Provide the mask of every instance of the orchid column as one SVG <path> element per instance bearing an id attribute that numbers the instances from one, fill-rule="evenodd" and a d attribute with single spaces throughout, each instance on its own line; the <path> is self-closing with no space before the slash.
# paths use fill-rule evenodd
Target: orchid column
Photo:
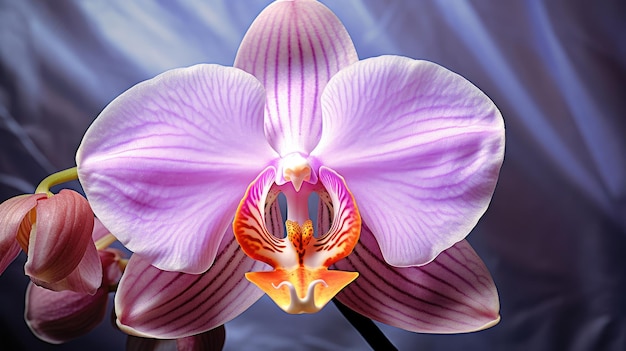
<path id="1" fill-rule="evenodd" d="M 275 1 L 259 15 L 244 38 L 233 67 L 202 65 L 169 71 L 129 89 L 110 104 L 89 128 L 77 153 L 78 175 L 96 216 L 133 254 L 115 297 L 118 323 L 127 333 L 172 339 L 209 330 L 237 316 L 262 295 L 244 279 L 243 267 L 251 271 L 245 275 L 289 313 L 315 312 L 343 288 L 337 298 L 361 314 L 408 330 L 432 332 L 461 332 L 485 328 L 499 321 L 497 293 L 487 269 L 464 239 L 486 210 L 495 187 L 504 152 L 504 125 L 498 110 L 486 96 L 464 78 L 433 63 L 390 55 L 358 61 L 352 42 L 337 17 L 315 0 Z M 318 233 L 314 233 L 306 200 L 313 191 L 320 195 Z M 286 235 L 276 199 L 280 192 L 287 198 Z M 332 265 L 348 272 L 330 269 Z"/>

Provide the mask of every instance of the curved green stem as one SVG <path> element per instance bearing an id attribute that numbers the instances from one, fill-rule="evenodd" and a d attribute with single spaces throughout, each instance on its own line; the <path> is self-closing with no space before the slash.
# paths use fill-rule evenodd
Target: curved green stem
<path id="1" fill-rule="evenodd" d="M 35 193 L 44 193 L 49 196 L 53 195 L 50 189 L 52 186 L 78 179 L 77 167 L 73 167 L 68 169 L 52 174 L 47 177 L 40 182 L 35 191 Z"/>

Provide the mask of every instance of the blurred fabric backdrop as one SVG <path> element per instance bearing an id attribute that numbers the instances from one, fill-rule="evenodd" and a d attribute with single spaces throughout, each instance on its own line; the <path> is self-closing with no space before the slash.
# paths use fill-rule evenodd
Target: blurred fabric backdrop
<path id="1" fill-rule="evenodd" d="M 502 322 L 483 332 L 460 335 L 422 335 L 381 326 L 390 339 L 402 350 L 626 350 L 626 2 L 619 0 L 580 1 L 560 0 L 497 1 L 493 0 L 468 1 L 324 0 L 344 23 L 353 39 L 361 59 L 387 53 L 434 61 L 466 77 L 491 97 L 502 112 L 506 123 L 507 141 L 505 161 L 491 207 L 468 238 L 491 271 L 500 293 Z M 168 69 L 200 63 L 232 65 L 239 42 L 255 16 L 270 2 L 266 0 L 147 1 L 105 0 L 74 1 L 0 0 L 0 202 L 19 193 L 29 193 L 47 174 L 76 165 L 73 157 L 86 128 L 109 101 L 136 83 Z M 331 304 L 318 314 L 301 316 L 286 315 L 265 298 L 227 325 L 226 350 L 363 350 L 367 345 Z M 24 293 L 28 279 L 23 275 L 23 254 L 0 278 L 0 350 L 123 350 L 126 337 L 107 322 L 88 335 L 57 348 L 34 338 L 23 321 Z"/>

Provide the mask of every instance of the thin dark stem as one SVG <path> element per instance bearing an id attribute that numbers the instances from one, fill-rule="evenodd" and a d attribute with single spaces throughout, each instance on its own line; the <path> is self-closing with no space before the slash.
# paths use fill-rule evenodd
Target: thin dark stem
<path id="1" fill-rule="evenodd" d="M 378 351 L 397 351 L 397 349 L 371 319 L 367 318 L 348 308 L 336 299 L 332 300 L 344 317 L 350 322 L 366 341 L 373 350 Z"/>

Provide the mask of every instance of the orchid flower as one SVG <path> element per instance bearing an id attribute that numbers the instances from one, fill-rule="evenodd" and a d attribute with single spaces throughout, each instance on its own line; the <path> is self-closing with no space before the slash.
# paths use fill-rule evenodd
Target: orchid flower
<path id="1" fill-rule="evenodd" d="M 316 312 L 334 297 L 368 317 L 412 331 L 447 332 L 471 331 L 491 326 L 499 320 L 496 288 L 485 266 L 464 239 L 486 210 L 493 193 L 504 154 L 504 125 L 500 113 L 488 97 L 462 77 L 433 63 L 394 55 L 359 60 L 347 31 L 331 11 L 315 0 L 274 1 L 254 21 L 243 40 L 233 67 L 205 64 L 168 71 L 129 89 L 106 107 L 86 132 L 76 156 L 78 175 L 95 214 L 133 253 L 116 295 L 117 325 L 130 334 L 163 338 L 179 338 L 215 328 L 240 314 L 265 292 L 287 313 Z M 314 226 L 308 204 L 311 194 L 319 195 L 318 217 Z M 286 200 L 286 222 L 282 217 L 278 199 L 281 192 Z"/>
<path id="2" fill-rule="evenodd" d="M 57 182 L 64 182 L 72 170 L 55 174 L 43 180 L 34 194 L 22 195 L 11 198 L 0 204 L 0 275 L 22 250 L 29 256 L 24 267 L 25 272 L 35 284 L 54 291 L 69 290 L 94 295 L 101 281 L 102 273 L 96 249 L 91 237 L 94 219 L 91 209 L 87 200 L 75 191 L 64 189 L 54 196 L 48 189 Z"/>

